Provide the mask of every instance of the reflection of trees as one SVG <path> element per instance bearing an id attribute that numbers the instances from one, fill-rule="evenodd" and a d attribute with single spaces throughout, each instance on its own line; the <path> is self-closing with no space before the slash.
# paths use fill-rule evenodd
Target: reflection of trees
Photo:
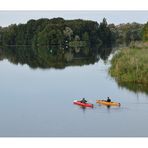
<path id="1" fill-rule="evenodd" d="M 107 60 L 112 51 L 112 48 L 101 48 L 99 52 L 101 59 L 106 60 Z"/>
<path id="2" fill-rule="evenodd" d="M 93 53 L 85 54 L 84 51 L 85 51 L 84 48 L 87 48 L 92 51 L 89 47 L 80 47 L 80 52 L 76 53 L 74 49 L 73 48 L 69 49 L 66 49 L 66 51 L 58 45 L 54 46 L 45 46 L 36 48 L 32 48 L 29 46 L 13 46 L 1 47 L 0 50 L 0 60 L 7 59 L 12 63 L 15 64 L 26 64 L 30 66 L 28 67 L 35 68 L 43 68 L 41 69 L 53 68 L 62 69 L 66 67 L 67 66 L 79 66 L 93 64 L 99 60 L 102 59 L 106 61 L 112 50 L 111 48 L 103 48 L 98 50 L 97 53 Z M 144 92 L 148 94 L 148 87 L 143 85 L 139 85 L 131 83 L 121 83 L 117 81 L 117 82 L 119 86 L 135 92 Z M 56 55 L 54 52 L 52 52 L 50 51 L 55 50 L 59 51 L 57 53 Z"/>
<path id="3" fill-rule="evenodd" d="M 65 58 L 67 62 L 72 61 L 73 57 L 73 54 L 70 52 L 66 52 L 64 56 L 64 58 Z"/>
<path id="4" fill-rule="evenodd" d="M 148 89 L 147 85 L 138 84 L 126 82 L 128 83 L 123 82 L 125 83 L 122 82 L 119 82 L 117 81 L 119 87 L 125 88 L 129 90 L 134 91 L 136 93 L 140 92 L 144 92 L 144 93 L 148 94 Z"/>
<path id="5" fill-rule="evenodd" d="M 67 49 L 62 48 L 60 45 L 53 45 L 37 47 L 33 48 L 30 46 L 11 46 L 3 47 L 0 51 L 0 58 L 1 60 L 5 58 L 7 58 L 11 63 L 18 64 L 18 63 L 23 64 L 28 64 L 30 67 L 35 68 L 60 68 L 64 68 L 67 66 L 79 65 L 92 64 L 99 60 L 100 58 L 105 59 L 108 57 L 111 51 L 110 49 L 101 49 L 96 52 L 97 53 L 93 52 L 94 51 L 84 44 L 80 43 L 79 44 L 81 44 L 80 48 L 77 43 L 72 43 L 75 45 L 74 46 L 72 46 Z M 75 52 L 75 46 L 77 47 L 81 49 L 80 50 L 79 52 Z"/>

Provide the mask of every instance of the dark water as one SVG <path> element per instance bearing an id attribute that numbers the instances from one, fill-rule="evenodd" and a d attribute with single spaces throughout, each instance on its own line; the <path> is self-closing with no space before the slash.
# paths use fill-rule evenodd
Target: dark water
<path id="1" fill-rule="evenodd" d="M 95 63 L 91 62 L 88 64 L 79 66 L 79 62 L 73 66 L 69 65 L 63 69 L 48 68 L 44 69 L 38 68 L 33 69 L 26 64 L 23 65 L 19 64 L 12 64 L 13 58 L 9 58 L 9 62 L 6 58 L 0 62 L 0 137 L 29 136 L 36 136 L 40 137 L 44 136 L 55 137 L 69 137 L 74 136 L 78 137 L 111 136 L 148 136 L 148 96 L 146 92 L 135 92 L 124 87 L 120 87 L 108 74 L 109 62 L 103 62 L 103 60 L 99 60 Z M 112 107 L 108 108 L 105 106 L 100 106 L 95 103 L 97 99 L 104 99 L 109 95 L 113 101 L 121 102 L 121 107 Z M 90 102 L 94 104 L 94 108 L 85 108 L 85 109 L 73 104 L 73 100 L 78 99 L 84 97 Z"/>

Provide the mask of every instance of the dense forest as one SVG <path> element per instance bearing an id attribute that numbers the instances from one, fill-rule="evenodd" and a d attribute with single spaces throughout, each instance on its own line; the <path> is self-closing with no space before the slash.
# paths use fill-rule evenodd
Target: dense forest
<path id="1" fill-rule="evenodd" d="M 88 20 L 80 20 L 82 19 L 74 20 L 65 20 L 62 18 L 55 18 L 51 19 L 48 19 L 30 20 L 25 24 L 17 24 L 19 25 L 13 24 L 5 28 L 0 27 L 0 45 L 33 45 L 38 46 L 56 44 L 64 45 L 68 42 L 72 42 L 69 44 L 72 46 L 76 44 L 83 45 L 87 43 L 87 45 L 95 45 L 97 48 L 101 46 L 110 46 L 114 43 L 124 43 L 122 42 L 128 43 L 132 41 L 141 40 L 142 40 L 143 36 L 147 39 L 145 32 L 147 31 L 147 27 L 146 26 L 145 28 L 143 24 L 134 23 L 120 24 L 121 25 L 108 24 L 105 18 L 104 17 L 103 21 L 99 24 L 96 22 Z"/>
<path id="2" fill-rule="evenodd" d="M 43 19 L 44 18 L 36 20 L 30 20 L 25 24 L 13 24 L 7 27 L 0 27 L 0 46 L 1 59 L 4 59 L 5 57 L 14 63 L 28 63 L 32 67 L 50 67 L 56 63 L 60 64 L 65 61 L 69 62 L 73 59 L 84 58 L 94 59 L 93 60 L 101 58 L 105 61 L 113 49 L 111 48 L 115 46 L 125 45 L 129 45 L 134 42 L 139 42 L 148 40 L 148 23 L 146 24 L 131 23 L 116 25 L 112 24 L 108 24 L 106 19 L 104 18 L 101 23 L 89 20 L 83 20 L 79 19 L 75 20 L 64 20 L 63 18 Z"/>
<path id="3" fill-rule="evenodd" d="M 0 44 L 1 46 L 6 45 L 25 45 L 38 46 L 61 45 L 63 48 L 67 45 L 72 47 L 75 46 L 84 46 L 86 45 L 94 48 L 98 48 L 102 46 L 106 47 L 110 47 L 112 45 L 116 43 L 121 44 L 125 43 L 128 44 L 132 41 L 139 41 L 143 39 L 146 40 L 148 39 L 147 33 L 148 31 L 148 23 L 144 25 L 143 24 L 133 23 L 121 24 L 117 25 L 111 24 L 107 24 L 107 22 L 105 18 L 103 20 L 100 24 L 96 22 L 88 20 L 83 20 L 79 19 L 75 20 L 65 20 L 62 18 L 54 18 L 52 19 L 48 19 L 30 20 L 25 24 L 13 24 L 7 27 L 0 27 Z"/>
<path id="4" fill-rule="evenodd" d="M 69 48 L 74 48 L 76 53 L 80 51 L 79 47 L 89 47 L 82 51 L 82 52 L 87 55 L 87 54 L 91 54 L 97 51 L 101 46 L 105 47 L 109 47 L 111 46 L 112 38 L 112 34 L 110 29 L 106 21 L 106 19 L 103 19 L 103 22 L 99 24 L 98 23 L 93 21 L 80 20 L 65 20 L 62 18 L 54 18 L 52 19 L 48 19 L 30 20 L 25 24 L 21 24 L 17 25 L 15 24 L 4 28 L 0 28 L 0 44 L 1 46 L 10 45 L 28 45 L 34 47 L 43 47 L 45 46 L 50 48 L 51 45 L 56 45 L 59 47 L 52 48 L 51 52 L 56 55 L 59 52 L 63 52 L 67 50 Z"/>
<path id="5" fill-rule="evenodd" d="M 109 26 L 114 35 L 115 40 L 117 45 L 121 45 L 119 44 L 124 45 L 122 44 L 128 45 L 132 42 L 138 41 L 142 41 L 143 37 L 143 29 L 144 25 L 143 24 L 139 24 L 134 22 L 133 23 L 121 24 L 114 26 L 116 25 L 110 24 Z"/>
<path id="6" fill-rule="evenodd" d="M 1 59 L 7 58 L 10 61 L 16 64 L 19 63 L 23 64 L 27 63 L 30 66 L 36 68 L 36 67 L 45 68 L 53 67 L 62 68 L 68 64 L 64 61 L 69 62 L 73 59 L 73 62 L 69 64 L 74 64 L 76 60 L 74 59 L 79 59 L 79 64 L 86 63 L 90 63 L 88 61 L 94 61 L 99 58 L 106 59 L 110 53 L 112 44 L 113 43 L 112 38 L 112 34 L 105 18 L 99 25 L 97 22 L 86 20 L 65 20 L 62 18 L 54 18 L 52 19 L 48 19 L 30 20 L 25 24 L 17 24 L 19 25 L 14 24 L 4 28 L 0 27 L 0 43 L 1 47 L 0 49 L 1 55 Z"/>

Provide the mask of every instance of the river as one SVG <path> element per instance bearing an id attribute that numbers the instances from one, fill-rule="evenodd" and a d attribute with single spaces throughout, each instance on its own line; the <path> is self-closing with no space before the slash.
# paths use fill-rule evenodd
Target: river
<path id="1" fill-rule="evenodd" d="M 126 137 L 148 136 L 148 94 L 144 92 L 135 92 L 127 89 L 127 88 L 118 86 L 115 80 L 109 76 L 108 71 L 110 64 L 101 60 L 91 64 L 83 65 L 68 66 L 62 69 L 48 68 L 44 69 L 38 68 L 32 68 L 25 64 L 13 64 L 6 59 L 0 61 L 0 115 L 0 136 L 3 137 Z M 96 99 L 105 99 L 109 96 L 114 101 L 121 102 L 121 107 L 111 107 L 109 108 L 96 104 Z M 89 102 L 94 104 L 94 108 L 82 108 L 73 104 L 73 100 L 82 98 L 85 97 Z"/>

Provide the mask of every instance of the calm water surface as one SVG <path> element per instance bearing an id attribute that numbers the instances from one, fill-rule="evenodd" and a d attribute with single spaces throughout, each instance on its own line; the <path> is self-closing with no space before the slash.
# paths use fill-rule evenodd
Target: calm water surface
<path id="1" fill-rule="evenodd" d="M 33 69 L 26 65 L 16 65 L 12 64 L 6 60 L 0 61 L 0 137 L 11 136 L 34 136 L 65 137 L 75 136 L 80 137 L 80 136 L 89 137 L 95 136 L 99 137 L 106 136 L 148 136 L 148 95 L 145 93 L 136 93 L 124 88 L 118 87 L 117 83 L 108 75 L 108 71 L 109 63 L 105 64 L 101 60 L 94 64 L 79 66 L 70 66 L 63 69 Z M 95 103 L 97 99 L 104 99 L 109 95 L 113 101 L 121 102 L 121 107 L 114 107 L 108 108 L 104 106 L 100 106 Z M 87 98 L 90 102 L 95 104 L 93 109 L 89 108 L 83 109 L 73 104 L 73 100 L 84 97 Z"/>

